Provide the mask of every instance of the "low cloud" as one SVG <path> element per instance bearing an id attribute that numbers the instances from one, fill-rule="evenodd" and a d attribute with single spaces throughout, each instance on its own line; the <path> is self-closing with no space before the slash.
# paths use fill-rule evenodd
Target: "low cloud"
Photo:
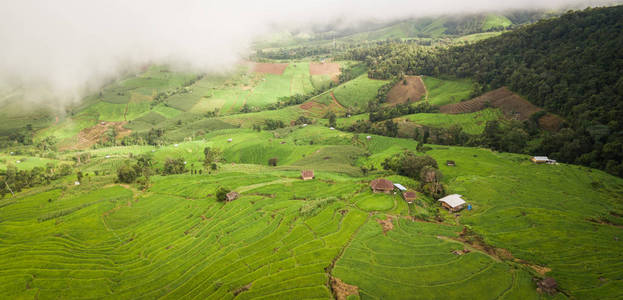
<path id="1" fill-rule="evenodd" d="M 249 47 L 254 39 L 269 32 L 276 25 L 317 25 L 339 20 L 343 25 L 372 20 L 385 21 L 400 18 L 445 14 L 453 14 L 512 9 L 549 9 L 604 4 L 599 2 L 556 0 L 552 1 L 522 0 L 505 1 L 471 0 L 412 1 L 402 0 L 389 1 L 353 0 L 338 1 L 318 0 L 290 1 L 281 0 L 265 1 L 210 1 L 114 0 L 99 1 L 69 0 L 49 1 L 19 0 L 0 3 L 0 95 L 17 89 L 23 92 L 24 103 L 31 106 L 44 105 L 61 109 L 68 104 L 78 102 L 84 95 L 98 90 L 106 83 L 124 73 L 152 63 L 163 63 L 203 72 L 214 72 L 228 69 L 250 51 Z"/>

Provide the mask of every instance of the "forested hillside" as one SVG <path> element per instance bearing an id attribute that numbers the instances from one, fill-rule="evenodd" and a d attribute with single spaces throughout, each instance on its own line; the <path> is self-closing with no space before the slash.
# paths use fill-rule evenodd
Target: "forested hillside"
<path id="1" fill-rule="evenodd" d="M 550 155 L 562 161 L 604 169 L 612 174 L 623 175 L 623 123 L 618 119 L 623 113 L 623 6 L 591 9 L 567 13 L 559 18 L 542 21 L 490 39 L 467 45 L 438 50 L 400 43 L 379 46 L 374 48 L 352 50 L 345 56 L 350 59 L 365 60 L 371 68 L 369 76 L 373 78 L 388 78 L 402 74 L 421 74 L 439 76 L 471 77 L 475 81 L 474 95 L 505 86 L 522 95 L 535 104 L 566 118 L 568 123 L 561 131 L 532 136 L 534 142 L 529 151 Z"/>

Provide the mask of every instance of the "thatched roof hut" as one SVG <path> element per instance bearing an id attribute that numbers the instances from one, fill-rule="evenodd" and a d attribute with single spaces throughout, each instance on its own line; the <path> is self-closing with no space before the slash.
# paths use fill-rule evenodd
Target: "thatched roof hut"
<path id="1" fill-rule="evenodd" d="M 417 198 L 417 194 L 415 191 L 409 190 L 405 192 L 403 192 L 403 199 L 408 203 L 413 203 Z"/>
<path id="2" fill-rule="evenodd" d="M 389 194 L 394 188 L 394 186 L 392 182 L 386 179 L 380 178 L 374 180 L 370 182 L 370 186 L 375 193 L 385 193 Z"/>
<path id="3" fill-rule="evenodd" d="M 313 170 L 305 170 L 301 171 L 301 178 L 304 180 L 309 180 L 314 179 L 315 175 Z"/>

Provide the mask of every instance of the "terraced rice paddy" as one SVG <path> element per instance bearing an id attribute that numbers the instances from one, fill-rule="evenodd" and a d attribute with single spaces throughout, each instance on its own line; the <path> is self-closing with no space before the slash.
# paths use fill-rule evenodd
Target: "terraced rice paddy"
<path id="1" fill-rule="evenodd" d="M 291 128 L 259 133 L 244 129 L 221 130 L 209 134 L 202 140 L 163 147 L 141 146 L 104 148 L 90 151 L 93 159 L 80 167 L 92 175 L 79 186 L 73 186 L 73 175 L 48 187 L 21 192 L 17 197 L 0 199 L 0 298 L 117 298 L 132 299 L 155 298 L 331 298 L 333 277 L 357 289 L 359 298 L 429 299 L 433 298 L 538 299 L 532 279 L 543 270 L 556 279 L 565 293 L 578 298 L 605 298 L 619 295 L 621 244 L 615 239 L 623 230 L 615 225 L 623 222 L 614 212 L 623 211 L 620 195 L 623 190 L 623 181 L 597 171 L 569 165 L 533 165 L 522 155 L 497 153 L 482 149 L 435 146 L 427 153 L 438 161 L 450 193 L 461 193 L 474 208 L 457 216 L 441 211 L 442 223 L 413 221 L 413 216 L 438 204 L 422 194 L 415 204 L 408 205 L 397 195 L 375 194 L 369 190 L 368 181 L 381 176 L 415 189 L 419 183 L 413 179 L 377 172 L 363 176 L 358 166 L 377 166 L 388 156 L 416 147 L 416 141 L 375 136 L 367 138 L 311 125 L 304 128 Z M 197 175 L 154 176 L 149 190 L 113 183 L 115 169 L 128 163 L 129 155 L 152 154 L 157 168 L 168 157 L 184 158 L 190 170 L 200 167 L 204 146 L 220 147 L 226 160 L 216 172 Z M 459 240 L 466 224 L 495 250 L 491 253 Z M 241 192 L 241 198 L 225 204 L 215 200 L 215 190 L 222 186 Z M 300 181 L 299 171 L 316 169 L 316 180 Z M 271 157 L 279 157 L 278 167 L 268 167 L 265 161 Z M 576 258 L 592 252 L 591 260 L 578 263 Z M 444 160 L 455 160 L 457 167 L 445 167 Z M 302 207 L 327 202 L 319 207 L 302 211 Z M 562 238 L 560 232 L 573 231 L 573 237 Z M 92 176 L 95 170 L 112 175 Z M 606 216 L 611 223 L 595 222 Z"/>

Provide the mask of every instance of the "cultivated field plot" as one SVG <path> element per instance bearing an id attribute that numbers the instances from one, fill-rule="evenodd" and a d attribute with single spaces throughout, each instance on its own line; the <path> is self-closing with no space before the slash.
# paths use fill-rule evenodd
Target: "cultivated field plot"
<path id="1" fill-rule="evenodd" d="M 366 73 L 335 88 L 332 90 L 337 101 L 342 106 L 355 112 L 364 110 L 367 106 L 369 101 L 375 99 L 379 88 L 388 83 L 386 80 L 379 80 L 369 79 Z"/>
<path id="2" fill-rule="evenodd" d="M 468 79 L 440 79 L 424 75 L 423 80 L 428 92 L 428 101 L 435 106 L 440 106 L 452 103 L 456 103 L 465 100 L 469 99 L 469 96 L 472 90 L 472 82 Z"/>
<path id="3" fill-rule="evenodd" d="M 448 128 L 452 126 L 459 126 L 463 132 L 474 135 L 481 134 L 485 128 L 486 122 L 500 119 L 504 115 L 497 109 L 491 109 L 490 108 L 478 112 L 462 114 L 450 114 L 428 113 L 423 113 L 408 115 L 395 119 L 402 126 L 401 120 L 408 120 L 417 124 L 429 127 L 444 128 Z"/>
<path id="4" fill-rule="evenodd" d="M 422 79 L 421 76 L 406 76 L 404 80 L 397 83 L 387 94 L 387 100 L 386 105 L 394 106 L 393 105 L 415 102 L 425 99 L 427 93 L 426 88 Z"/>
<path id="5" fill-rule="evenodd" d="M 338 81 L 338 77 L 340 73 L 340 65 L 337 63 L 326 62 L 316 63 L 309 63 L 309 71 L 311 76 L 318 75 L 324 75 L 329 76 L 332 80 L 336 82 Z"/>
<path id="6" fill-rule="evenodd" d="M 532 114 L 543 109 L 536 106 L 512 92 L 505 87 L 492 91 L 484 94 L 471 100 L 458 103 L 445 105 L 439 108 L 442 113 L 454 114 L 467 113 L 479 111 L 489 106 L 498 108 L 509 118 L 514 118 L 520 120 L 527 120 Z"/>
<path id="7" fill-rule="evenodd" d="M 282 75 L 289 64 L 287 63 L 251 63 L 251 68 L 254 72 L 261 73 L 278 75 Z"/>

